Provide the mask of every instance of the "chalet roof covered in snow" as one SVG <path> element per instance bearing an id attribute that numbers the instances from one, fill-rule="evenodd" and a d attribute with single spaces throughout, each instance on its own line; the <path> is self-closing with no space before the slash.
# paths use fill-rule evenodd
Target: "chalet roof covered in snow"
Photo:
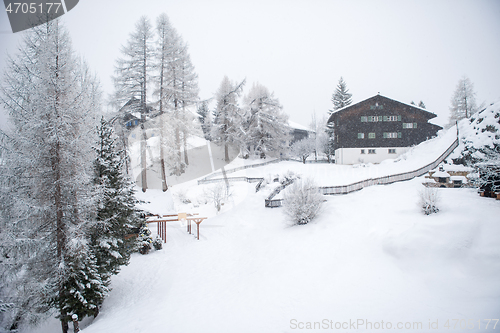
<path id="1" fill-rule="evenodd" d="M 401 104 L 402 107 L 411 107 L 413 112 L 418 112 L 423 114 L 428 118 L 426 119 L 431 119 L 437 117 L 437 115 L 423 108 L 410 104 L 401 102 L 384 96 L 379 94 L 376 95 L 369 98 L 347 106 L 343 108 L 333 111 L 332 115 L 345 112 L 349 110 L 360 106 L 360 104 L 369 104 L 373 103 L 382 102 L 385 100 L 395 103 Z M 329 118 L 328 122 L 332 121 L 332 117 Z"/>
<path id="2" fill-rule="evenodd" d="M 307 127 L 297 123 L 289 120 L 288 123 L 289 127 L 293 129 L 296 129 L 310 132 L 314 132 L 314 131 Z"/>

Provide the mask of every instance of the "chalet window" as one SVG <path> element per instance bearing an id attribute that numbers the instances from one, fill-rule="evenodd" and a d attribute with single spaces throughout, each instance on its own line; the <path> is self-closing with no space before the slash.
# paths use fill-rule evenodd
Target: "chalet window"
<path id="1" fill-rule="evenodd" d="M 403 129 L 413 128 L 417 128 L 417 123 L 403 123 Z"/>
<path id="2" fill-rule="evenodd" d="M 384 116 L 383 119 L 384 117 L 384 121 L 400 121 L 400 116 Z"/>
<path id="3" fill-rule="evenodd" d="M 368 116 L 367 118 L 368 122 L 379 122 L 383 121 L 383 116 Z"/>
<path id="4" fill-rule="evenodd" d="M 361 116 L 361 122 L 367 122 L 368 121 L 367 118 L 369 117 L 365 116 Z"/>
<path id="5" fill-rule="evenodd" d="M 369 133 L 368 136 L 369 139 L 375 139 L 376 137 L 375 133 Z"/>
<path id="6" fill-rule="evenodd" d="M 391 154 L 396 154 L 396 149 L 388 149 L 388 153 Z"/>
<path id="7" fill-rule="evenodd" d="M 364 133 L 358 133 L 358 139 L 364 139 Z"/>
<path id="8" fill-rule="evenodd" d="M 376 154 L 376 150 L 374 149 L 368 149 L 368 154 Z"/>
<path id="9" fill-rule="evenodd" d="M 361 154 L 365 154 L 365 149 L 361 149 Z"/>
<path id="10" fill-rule="evenodd" d="M 371 105 L 370 108 L 371 110 L 375 110 L 379 109 L 379 110 L 383 109 L 383 105 L 379 105 L 377 102 L 375 105 Z"/>
<path id="11" fill-rule="evenodd" d="M 396 132 L 384 132 L 383 134 L 383 138 L 398 138 L 398 133 Z"/>

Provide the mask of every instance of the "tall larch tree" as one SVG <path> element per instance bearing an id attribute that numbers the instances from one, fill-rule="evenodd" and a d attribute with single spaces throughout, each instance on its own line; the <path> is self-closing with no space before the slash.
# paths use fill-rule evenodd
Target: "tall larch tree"
<path id="1" fill-rule="evenodd" d="M 472 114 L 477 111 L 476 98 L 475 99 L 476 94 L 474 91 L 474 86 L 470 79 L 464 76 L 459 81 L 457 85 L 451 101 L 449 124 L 451 127 L 458 121 L 465 118 L 470 118 Z"/>
<path id="2" fill-rule="evenodd" d="M 227 76 L 225 76 L 222 81 L 216 94 L 217 107 L 214 111 L 214 122 L 212 130 L 212 138 L 214 142 L 219 143 L 224 147 L 224 154 L 226 163 L 230 161 L 229 154 L 229 147 L 233 146 L 241 148 L 244 143 L 245 134 L 244 129 L 245 118 L 243 113 L 238 104 L 238 98 L 241 94 L 245 81 L 245 80 L 238 84 L 231 82 Z"/>
<path id="3" fill-rule="evenodd" d="M 160 123 L 160 143 L 159 147 L 160 151 L 160 170 L 162 181 L 162 190 L 167 192 L 168 188 L 166 173 L 166 165 L 165 161 L 166 155 L 165 150 L 168 145 L 167 141 L 168 137 L 165 124 L 169 119 L 164 113 L 168 111 L 171 99 L 173 98 L 172 93 L 169 88 L 172 84 L 170 76 L 171 65 L 175 58 L 176 47 L 180 41 L 176 31 L 171 25 L 167 15 L 162 13 L 157 19 L 156 26 L 157 35 L 156 56 L 156 60 L 155 65 L 157 70 L 155 75 L 156 87 L 155 95 L 158 99 L 158 107 Z"/>
<path id="4" fill-rule="evenodd" d="M 10 139 L 8 153 L 4 158 L 3 175 L 4 179 L 1 203 L 5 198 L 9 205 L 2 213 L 2 229 L 9 231 L 11 247 L 9 254 L 19 264 L 12 266 L 9 276 L 16 293 L 16 305 L 14 309 L 12 329 L 26 322 L 35 322 L 45 315 L 57 313 L 64 333 L 68 331 L 67 318 L 76 308 L 85 304 L 94 304 L 95 299 L 85 299 L 90 286 L 78 280 L 77 292 L 83 297 L 78 297 L 76 305 L 68 306 L 69 299 L 75 296 L 68 294 L 68 284 L 73 278 L 72 272 L 76 258 L 86 258 L 86 263 L 92 267 L 95 263 L 85 249 L 73 245 L 86 242 L 84 230 L 92 219 L 93 202 L 91 180 L 92 162 L 90 158 L 95 116 L 99 107 L 98 83 L 89 73 L 87 68 L 73 53 L 69 36 L 58 19 L 31 29 L 25 34 L 23 43 L 17 56 L 9 60 L 1 88 L 1 100 L 10 116 L 12 128 L 8 134 Z"/>
<path id="5" fill-rule="evenodd" d="M 158 101 L 160 113 L 169 112 L 168 117 L 163 117 L 169 122 L 169 126 L 174 129 L 174 133 L 173 152 L 176 156 L 169 156 L 170 164 L 170 168 L 173 169 L 174 174 L 179 175 L 184 172 L 185 168 L 189 163 L 187 149 L 187 140 L 192 130 L 192 122 L 193 118 L 187 109 L 196 103 L 198 98 L 198 90 L 197 75 L 191 62 L 187 46 L 177 32 L 171 25 L 166 14 L 161 14 L 157 21 L 158 42 L 156 67 L 158 74 L 156 80 Z M 167 145 L 165 141 L 166 130 L 163 124 L 166 121 L 161 119 L 163 136 L 162 146 L 164 150 Z M 182 150 L 184 150 L 184 158 L 182 158 Z M 159 152 L 165 156 L 165 152 Z M 164 162 L 162 168 L 164 168 Z"/>
<path id="6" fill-rule="evenodd" d="M 146 118 L 149 89 L 153 67 L 154 47 L 154 34 L 152 26 L 148 18 L 143 15 L 136 24 L 135 29 L 130 35 L 126 45 L 121 48 L 122 58 L 119 58 L 116 62 L 114 82 L 115 82 L 115 99 L 122 105 L 134 97 L 140 97 L 140 103 L 138 103 L 138 110 L 134 110 L 141 113 L 141 126 L 142 130 L 141 143 L 141 181 L 142 191 L 145 192 L 147 188 L 147 182 L 146 171 L 147 167 L 146 154 L 146 131 L 144 125 Z"/>
<path id="7" fill-rule="evenodd" d="M 245 106 L 248 119 L 246 125 L 245 144 L 250 147 L 251 151 L 255 151 L 259 152 L 261 158 L 265 158 L 270 154 L 278 155 L 285 150 L 288 145 L 290 129 L 288 125 L 288 116 L 282 112 L 282 107 L 276 97 L 265 87 L 258 83 L 255 83 L 245 98 Z"/>

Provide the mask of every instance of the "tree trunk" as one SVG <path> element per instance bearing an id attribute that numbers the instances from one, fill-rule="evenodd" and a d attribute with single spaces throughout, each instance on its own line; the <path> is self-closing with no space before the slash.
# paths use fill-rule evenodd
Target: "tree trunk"
<path id="1" fill-rule="evenodd" d="M 225 157 L 225 161 L 228 162 L 229 162 L 229 158 L 228 145 L 226 142 L 224 145 Z"/>
<path id="2" fill-rule="evenodd" d="M 64 319 L 61 319 L 61 323 L 62 331 L 64 333 L 68 333 L 69 327 L 68 322 L 63 320 Z"/>
<path id="3" fill-rule="evenodd" d="M 163 146 L 164 130 L 164 125 L 163 112 L 161 112 L 160 119 L 161 124 L 160 131 L 160 164 L 161 170 L 160 170 L 162 181 L 162 191 L 165 192 L 169 189 L 167 184 L 165 167 L 164 154 Z"/>
<path id="4" fill-rule="evenodd" d="M 146 173 L 147 169 L 146 152 L 146 132 L 144 126 L 144 124 L 141 125 L 142 131 L 142 136 L 140 148 L 141 150 L 141 179 L 142 191 L 146 193 L 147 187 L 147 180 Z"/>
<path id="5" fill-rule="evenodd" d="M 183 136 L 184 152 L 184 159 L 186 166 L 189 165 L 188 155 L 187 142 L 187 137 L 185 132 Z"/>
<path id="6" fill-rule="evenodd" d="M 179 164 L 176 171 L 176 173 L 179 177 L 181 175 L 183 171 L 182 164 L 182 156 L 180 138 L 180 131 L 178 127 L 177 126 L 175 133 L 175 148 L 177 152 L 178 164 Z"/>
<path id="7" fill-rule="evenodd" d="M 76 333 L 80 332 L 79 326 L 78 317 L 76 314 L 73 314 L 72 319 L 73 323 L 74 333 Z"/>

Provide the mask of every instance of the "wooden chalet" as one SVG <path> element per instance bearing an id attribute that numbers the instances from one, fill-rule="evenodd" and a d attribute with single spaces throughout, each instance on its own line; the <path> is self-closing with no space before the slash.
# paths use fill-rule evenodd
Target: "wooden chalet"
<path id="1" fill-rule="evenodd" d="M 386 159 L 395 158 L 405 152 L 412 146 L 434 137 L 442 127 L 428 122 L 431 118 L 436 118 L 435 114 L 417 106 L 404 103 L 388 98 L 379 94 L 367 99 L 335 111 L 329 118 L 328 123 L 334 123 L 335 162 L 339 164 L 378 163 Z"/>

